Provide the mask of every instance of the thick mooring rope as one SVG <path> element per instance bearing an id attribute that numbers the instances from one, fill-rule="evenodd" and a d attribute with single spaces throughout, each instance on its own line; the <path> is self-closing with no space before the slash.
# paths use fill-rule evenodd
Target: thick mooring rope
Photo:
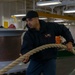
<path id="1" fill-rule="evenodd" d="M 29 57 L 34 54 L 40 51 L 44 50 L 48 48 L 61 48 L 66 49 L 68 48 L 64 45 L 60 44 L 45 44 L 47 45 L 43 45 L 41 46 L 31 50 L 25 54 L 14 61 L 7 66 L 0 70 L 0 75 L 2 75 L 9 70 L 21 62 L 27 57 Z M 75 54 L 75 50 L 73 48 L 72 53 Z"/>

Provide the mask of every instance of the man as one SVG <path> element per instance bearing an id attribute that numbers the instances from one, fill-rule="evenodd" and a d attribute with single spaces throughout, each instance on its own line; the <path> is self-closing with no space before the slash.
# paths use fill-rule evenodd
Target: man
<path id="1" fill-rule="evenodd" d="M 70 32 L 64 25 L 60 25 L 56 23 L 48 22 L 42 21 L 44 20 L 39 20 L 39 17 L 37 12 L 35 11 L 29 11 L 26 16 L 26 17 L 21 18 L 23 19 L 21 20 L 26 21 L 27 25 L 26 26 L 28 27 L 28 31 L 26 31 L 25 35 L 24 35 L 22 47 L 21 52 L 21 54 L 24 54 L 29 51 L 37 47 L 41 46 L 45 44 L 50 44 L 55 43 L 55 36 L 59 36 L 59 35 L 63 36 L 66 40 L 67 44 L 66 44 L 68 51 L 71 51 L 72 50 L 72 46 L 73 40 L 72 36 Z M 25 60 L 23 62 L 27 63 L 30 59 L 30 63 L 27 69 L 26 74 L 27 75 L 41 75 L 42 72 L 43 74 L 44 75 L 56 75 L 56 63 L 57 53 L 57 49 L 55 48 L 48 48 L 48 49 L 41 51 L 35 54 L 34 54 L 30 57 L 25 58 Z"/>

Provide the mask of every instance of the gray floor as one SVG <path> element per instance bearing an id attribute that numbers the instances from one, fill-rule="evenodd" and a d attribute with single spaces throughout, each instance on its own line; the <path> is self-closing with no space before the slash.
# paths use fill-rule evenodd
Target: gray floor
<path id="1" fill-rule="evenodd" d="M 74 69 L 75 69 L 75 56 L 69 56 L 71 57 L 66 57 L 58 58 L 57 61 L 57 75 L 71 75 L 73 74 L 71 74 Z M 73 75 L 74 75 L 75 75 L 74 72 Z"/>

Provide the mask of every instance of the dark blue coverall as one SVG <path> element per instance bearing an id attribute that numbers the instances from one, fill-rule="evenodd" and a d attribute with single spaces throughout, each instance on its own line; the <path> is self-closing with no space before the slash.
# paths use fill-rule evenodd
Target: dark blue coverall
<path id="1" fill-rule="evenodd" d="M 21 50 L 21 54 L 24 54 L 32 49 L 36 48 L 37 47 L 41 46 L 45 44 L 51 44 L 53 43 L 54 45 L 55 41 L 55 36 L 59 36 L 59 35 L 63 36 L 66 40 L 67 44 L 69 42 L 73 42 L 73 39 L 71 34 L 68 28 L 67 29 L 64 25 L 60 25 L 56 23 L 52 22 L 47 22 L 40 20 L 39 19 L 40 23 L 40 27 L 41 27 L 39 31 L 38 31 L 34 29 L 30 29 L 28 26 L 28 30 L 25 34 L 23 38 L 23 42 Z M 27 69 L 26 75 L 40 75 L 41 71 L 43 74 L 44 75 L 56 75 L 56 63 L 57 53 L 57 49 L 55 48 L 48 48 L 48 49 L 41 51 L 35 54 L 30 57 L 30 63 Z"/>

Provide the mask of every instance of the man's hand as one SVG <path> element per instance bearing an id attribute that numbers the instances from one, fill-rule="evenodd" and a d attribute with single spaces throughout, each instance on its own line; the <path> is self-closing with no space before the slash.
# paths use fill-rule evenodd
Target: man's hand
<path id="1" fill-rule="evenodd" d="M 27 55 L 23 61 L 24 64 L 25 62 L 25 64 L 29 62 L 29 57 Z M 19 55 L 22 56 L 22 54 Z"/>
<path id="2" fill-rule="evenodd" d="M 65 45 L 67 46 L 67 50 L 71 52 L 72 52 L 72 48 L 73 48 L 72 42 L 69 42 Z"/>

